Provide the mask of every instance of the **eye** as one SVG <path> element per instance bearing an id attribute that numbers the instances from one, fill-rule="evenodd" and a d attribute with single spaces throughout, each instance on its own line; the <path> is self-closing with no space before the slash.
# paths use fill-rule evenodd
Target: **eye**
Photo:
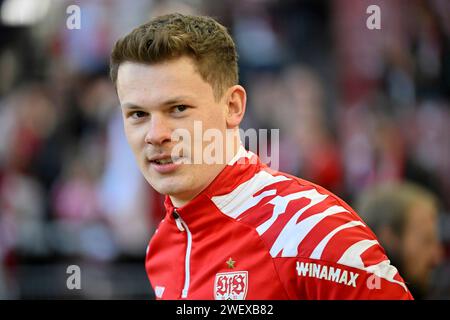
<path id="1" fill-rule="evenodd" d="M 178 105 L 174 107 L 173 106 L 172 111 L 175 113 L 180 113 L 186 110 L 187 109 L 189 108 L 185 105 Z"/>
<path id="2" fill-rule="evenodd" d="M 129 113 L 129 117 L 133 118 L 134 119 L 139 119 L 144 117 L 148 114 L 146 112 L 140 111 L 134 111 Z"/>

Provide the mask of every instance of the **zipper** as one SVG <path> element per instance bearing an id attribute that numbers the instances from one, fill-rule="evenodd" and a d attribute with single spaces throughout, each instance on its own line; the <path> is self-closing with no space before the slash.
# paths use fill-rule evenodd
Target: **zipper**
<path id="1" fill-rule="evenodd" d="M 178 228 L 181 232 L 186 232 L 187 238 L 187 242 L 185 258 L 185 279 L 184 286 L 182 290 L 182 293 L 181 298 L 187 298 L 190 282 L 190 259 L 192 243 L 192 235 L 189 229 L 186 224 L 181 218 L 176 209 L 174 209 L 172 214 L 174 218 L 176 224 Z"/>

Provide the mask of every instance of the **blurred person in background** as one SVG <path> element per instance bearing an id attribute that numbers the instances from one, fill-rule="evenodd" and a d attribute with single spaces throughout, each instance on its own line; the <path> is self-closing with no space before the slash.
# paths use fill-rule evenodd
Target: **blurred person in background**
<path id="1" fill-rule="evenodd" d="M 381 184 L 370 188 L 361 194 L 357 202 L 356 206 L 364 220 L 375 233 L 386 250 L 388 255 L 402 274 L 412 293 L 416 299 L 423 299 L 430 296 L 431 277 L 434 269 L 441 261 L 443 254 L 438 232 L 438 202 L 436 197 L 428 190 L 416 184 L 404 182 L 400 183 Z"/>

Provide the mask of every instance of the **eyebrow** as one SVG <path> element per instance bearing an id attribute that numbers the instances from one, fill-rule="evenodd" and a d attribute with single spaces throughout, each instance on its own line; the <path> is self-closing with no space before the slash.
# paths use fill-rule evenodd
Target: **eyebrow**
<path id="1" fill-rule="evenodd" d="M 172 105 L 175 105 L 183 102 L 190 98 L 189 96 L 179 96 L 177 97 L 171 98 L 160 103 L 157 105 L 160 107 Z M 125 103 L 121 105 L 122 108 L 127 109 L 143 109 L 143 107 L 129 102 L 125 102 Z"/>

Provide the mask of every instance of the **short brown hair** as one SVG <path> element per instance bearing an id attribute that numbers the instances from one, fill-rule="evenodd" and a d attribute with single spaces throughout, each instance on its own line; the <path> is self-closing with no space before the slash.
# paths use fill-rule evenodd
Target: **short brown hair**
<path id="1" fill-rule="evenodd" d="M 237 52 L 233 41 L 226 28 L 210 17 L 185 15 L 174 13 L 157 17 L 138 27 L 116 42 L 111 54 L 110 65 L 110 74 L 112 81 L 116 85 L 118 70 L 120 64 L 127 61 L 148 64 L 158 63 L 183 56 L 187 56 L 192 58 L 201 77 L 212 86 L 216 100 L 219 100 L 227 88 L 238 83 Z"/>

